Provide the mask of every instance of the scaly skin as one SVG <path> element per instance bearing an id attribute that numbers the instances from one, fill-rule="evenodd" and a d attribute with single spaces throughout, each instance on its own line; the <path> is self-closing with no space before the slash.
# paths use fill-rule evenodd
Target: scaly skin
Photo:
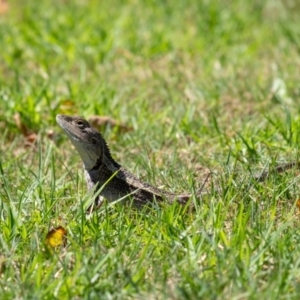
<path id="1" fill-rule="evenodd" d="M 164 191 L 140 180 L 124 168 L 112 158 L 110 151 L 103 137 L 96 129 L 92 128 L 88 122 L 83 118 L 79 116 L 75 116 L 57 115 L 56 119 L 61 128 L 63 129 L 81 157 L 84 165 L 85 173 L 88 189 L 92 189 L 96 186 L 95 192 L 101 190 L 95 201 L 95 208 L 101 205 L 104 198 L 111 202 L 123 198 L 128 200 L 132 199 L 135 206 L 139 207 L 154 201 L 166 201 L 170 203 L 176 201 L 181 204 L 186 204 L 190 198 L 192 194 L 176 194 Z"/>
<path id="2" fill-rule="evenodd" d="M 174 194 L 155 187 L 140 180 L 124 168 L 112 158 L 111 154 L 106 142 L 100 133 L 96 129 L 92 128 L 88 122 L 83 118 L 79 116 L 75 116 L 57 115 L 56 119 L 61 128 L 63 129 L 81 157 L 84 165 L 86 179 L 89 190 L 95 188 L 95 192 L 99 191 L 98 196 L 96 197 L 94 209 L 99 207 L 102 203 L 104 197 L 109 201 L 116 201 L 122 198 L 124 201 L 132 199 L 134 204 L 139 207 L 154 201 L 166 201 L 169 203 L 176 201 L 181 204 L 186 204 L 190 198 L 192 194 Z M 296 161 L 280 165 L 269 171 L 264 171 L 259 175 L 253 178 L 259 182 L 263 182 L 269 177 L 271 173 L 281 173 L 295 167 L 300 168 L 300 162 Z M 208 193 L 202 190 L 208 178 L 207 177 L 202 186 L 196 195 Z"/>

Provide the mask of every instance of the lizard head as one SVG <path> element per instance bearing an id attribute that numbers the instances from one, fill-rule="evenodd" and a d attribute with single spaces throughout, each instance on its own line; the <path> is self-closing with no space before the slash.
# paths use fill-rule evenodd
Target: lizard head
<path id="1" fill-rule="evenodd" d="M 77 116 L 57 115 L 56 120 L 59 125 L 65 132 L 72 143 L 78 152 L 83 162 L 85 169 L 88 171 L 94 168 L 98 163 L 102 161 L 105 149 L 106 143 L 104 139 L 100 133 L 96 129 L 92 128 L 88 122 L 84 118 Z"/>

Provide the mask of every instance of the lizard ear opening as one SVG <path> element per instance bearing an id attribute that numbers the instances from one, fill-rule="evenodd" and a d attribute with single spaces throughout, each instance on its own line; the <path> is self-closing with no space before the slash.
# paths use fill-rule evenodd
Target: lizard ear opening
<path id="1" fill-rule="evenodd" d="M 97 139 L 96 138 L 92 138 L 91 141 L 91 142 L 93 145 L 97 144 Z"/>

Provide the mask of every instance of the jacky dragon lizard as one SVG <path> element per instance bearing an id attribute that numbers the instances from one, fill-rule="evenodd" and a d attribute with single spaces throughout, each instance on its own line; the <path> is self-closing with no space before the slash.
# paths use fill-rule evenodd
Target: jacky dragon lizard
<path id="1" fill-rule="evenodd" d="M 124 168 L 112 158 L 111 154 L 106 142 L 103 137 L 96 129 L 92 128 L 88 122 L 83 117 L 77 116 L 57 115 L 56 119 L 61 128 L 63 129 L 81 157 L 84 165 L 85 173 L 88 189 L 95 189 L 95 192 L 98 191 L 98 196 L 96 196 L 94 209 L 100 207 L 104 198 L 111 202 L 121 199 L 132 199 L 135 206 L 139 207 L 154 201 L 160 202 L 165 200 L 170 203 L 176 201 L 181 204 L 186 204 L 193 194 L 176 194 L 162 190 L 140 180 Z M 280 173 L 292 168 L 300 166 L 300 162 L 293 162 L 277 166 L 273 171 L 264 171 L 258 176 L 254 176 L 254 179 L 260 182 L 264 181 L 272 172 Z M 195 194 L 198 196 L 203 193 L 208 193 L 202 190 L 206 182 L 205 180 L 200 190 Z"/>
<path id="2" fill-rule="evenodd" d="M 124 168 L 112 158 L 111 154 L 106 142 L 103 137 L 96 129 L 92 128 L 88 122 L 83 117 L 75 116 L 57 115 L 56 119 L 61 128 L 63 129 L 78 152 L 83 162 L 84 166 L 86 179 L 89 190 L 96 187 L 95 191 L 101 190 L 99 195 L 95 198 L 95 208 L 98 208 L 102 203 L 104 198 L 111 202 L 121 198 L 132 199 L 135 206 L 140 206 L 155 201 L 161 202 L 165 200 L 170 203 L 176 201 L 181 204 L 187 203 L 192 194 L 176 194 L 162 190 L 140 180 Z"/>

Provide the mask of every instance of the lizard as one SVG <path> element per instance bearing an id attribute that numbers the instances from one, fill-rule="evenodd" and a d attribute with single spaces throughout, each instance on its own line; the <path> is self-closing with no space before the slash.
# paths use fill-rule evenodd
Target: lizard
<path id="1" fill-rule="evenodd" d="M 110 202 L 116 201 L 120 199 L 132 199 L 135 206 L 140 207 L 150 203 L 166 201 L 169 203 L 177 202 L 180 204 L 186 204 L 193 195 L 188 193 L 180 194 L 173 193 L 153 186 L 148 183 L 142 181 L 135 176 L 125 168 L 115 161 L 105 140 L 101 134 L 94 128 L 90 125 L 88 121 L 79 116 L 57 115 L 56 120 L 58 124 L 64 131 L 79 154 L 83 163 L 86 181 L 89 190 L 95 189 L 94 192 L 99 191 L 99 195 L 96 196 L 93 209 L 97 209 L 102 205 L 104 198 Z M 202 188 L 206 182 L 206 180 L 197 194 L 201 194 Z"/>
<path id="2" fill-rule="evenodd" d="M 166 201 L 169 203 L 177 202 L 180 204 L 186 204 L 193 195 L 189 193 L 177 194 L 160 189 L 140 180 L 125 168 L 115 161 L 110 152 L 110 150 L 104 138 L 96 129 L 92 127 L 87 120 L 79 116 L 59 115 L 55 116 L 58 124 L 64 131 L 79 154 L 83 163 L 88 190 L 94 189 L 98 194 L 95 199 L 95 203 L 88 210 L 90 211 L 98 208 L 102 205 L 104 198 L 111 202 L 121 199 L 132 199 L 135 206 L 140 207 L 150 203 Z M 294 167 L 300 167 L 300 162 L 291 162 L 277 166 L 274 170 L 269 171 L 265 170 L 259 175 L 253 177 L 259 182 L 265 181 L 269 176 L 273 172 L 281 173 Z M 203 188 L 208 178 L 207 177 L 202 186 L 196 194 L 197 197 L 204 192 Z"/>

